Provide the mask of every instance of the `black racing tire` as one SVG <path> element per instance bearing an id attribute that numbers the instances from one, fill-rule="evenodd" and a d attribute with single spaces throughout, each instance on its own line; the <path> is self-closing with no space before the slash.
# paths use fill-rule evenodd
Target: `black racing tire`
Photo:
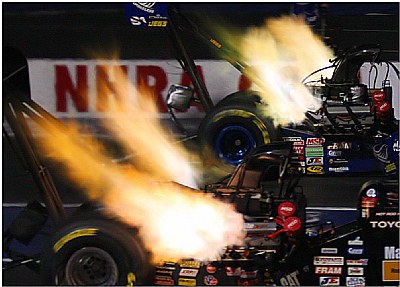
<path id="1" fill-rule="evenodd" d="M 260 113 L 257 108 L 260 105 L 258 97 L 245 91 L 241 91 L 233 94 L 222 100 L 203 120 L 199 128 L 199 144 L 204 154 L 210 153 L 224 163 L 232 165 L 238 165 L 250 153 L 257 147 L 264 144 L 281 139 L 279 129 L 274 126 L 272 119 Z"/>
<path id="2" fill-rule="evenodd" d="M 49 286 L 64 285 L 86 285 L 97 286 L 104 285 L 115 286 L 148 285 L 152 270 L 149 253 L 144 248 L 138 236 L 136 231 L 115 220 L 104 218 L 99 212 L 90 212 L 74 216 L 73 220 L 62 227 L 52 237 L 48 245 L 44 250 L 41 260 L 41 271 L 42 283 Z"/>

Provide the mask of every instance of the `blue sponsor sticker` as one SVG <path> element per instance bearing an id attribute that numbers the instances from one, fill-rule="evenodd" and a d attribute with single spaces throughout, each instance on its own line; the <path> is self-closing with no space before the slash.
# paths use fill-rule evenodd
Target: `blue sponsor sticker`
<path id="1" fill-rule="evenodd" d="M 362 255 L 364 253 L 364 249 L 363 248 L 355 247 L 349 247 L 348 250 L 348 254 L 355 255 Z"/>
<path id="2" fill-rule="evenodd" d="M 162 28 L 167 27 L 168 21 L 168 7 L 166 3 L 154 2 L 131 2 L 126 4 L 125 5 L 125 13 L 129 20 L 131 25 L 136 27 L 153 28 Z"/>
<path id="3" fill-rule="evenodd" d="M 204 281 L 203 281 L 205 285 L 212 286 L 214 286 L 218 284 L 218 280 L 212 275 L 208 275 L 204 276 Z"/>

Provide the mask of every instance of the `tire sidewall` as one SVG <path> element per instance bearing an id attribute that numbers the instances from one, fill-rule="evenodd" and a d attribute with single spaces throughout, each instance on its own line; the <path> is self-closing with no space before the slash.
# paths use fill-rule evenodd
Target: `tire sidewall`
<path id="1" fill-rule="evenodd" d="M 218 135 L 225 127 L 232 126 L 239 126 L 248 130 L 251 134 L 257 146 L 259 146 L 279 139 L 279 132 L 273 125 L 271 120 L 258 114 L 256 104 L 244 101 L 241 102 L 235 101 L 231 103 L 225 101 L 225 105 L 217 105 L 214 110 L 205 117 L 199 129 L 199 145 L 204 150 L 211 150 L 215 152 L 215 142 Z"/>
<path id="2" fill-rule="evenodd" d="M 41 262 L 41 268 L 43 283 L 50 285 L 56 285 L 56 277 L 60 269 L 65 268 L 68 261 L 73 254 L 80 249 L 86 247 L 96 247 L 105 251 L 112 257 L 116 264 L 118 269 L 118 278 L 115 285 L 125 286 L 133 282 L 128 282 L 128 275 L 131 273 L 135 275 L 137 281 L 132 283 L 138 284 L 141 280 L 144 284 L 146 280 L 146 266 L 148 263 L 143 253 L 146 251 L 139 249 L 143 247 L 138 242 L 136 237 L 120 225 L 105 221 L 99 221 L 79 221 L 61 228 L 52 238 L 48 247 L 43 254 Z"/>

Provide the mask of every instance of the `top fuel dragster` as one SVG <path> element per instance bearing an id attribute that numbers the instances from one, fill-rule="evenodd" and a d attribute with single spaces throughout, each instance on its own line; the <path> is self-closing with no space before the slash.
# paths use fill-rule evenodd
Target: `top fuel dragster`
<path id="1" fill-rule="evenodd" d="M 162 27 L 166 28 L 175 49 L 177 58 L 192 82 L 194 88 L 172 85 L 166 99 L 172 119 L 182 131 L 186 132 L 175 115 L 174 110 L 186 111 L 194 101 L 203 105 L 206 115 L 202 121 L 197 133 L 199 145 L 213 151 L 216 157 L 229 164 L 236 165 L 257 146 L 276 140 L 293 141 L 295 148 L 294 159 L 300 162 L 304 174 L 373 173 L 384 173 L 388 175 L 396 175 L 398 162 L 398 119 L 395 118 L 394 103 L 398 102 L 398 91 L 394 91 L 388 78 L 389 71 L 393 71 L 398 79 L 400 75 L 398 69 L 393 63 L 380 61 L 382 50 L 377 45 L 368 45 L 351 48 L 331 60 L 330 67 L 322 67 L 305 78 L 303 82 L 322 103 L 322 107 L 316 111 L 306 111 L 306 118 L 302 124 L 275 127 L 271 118 L 260 112 L 260 106 L 265 105 L 257 91 L 241 91 L 228 95 L 217 103 L 213 103 L 208 91 L 198 72 L 184 37 L 187 34 L 196 36 L 210 44 L 218 51 L 223 59 L 229 62 L 242 73 L 246 74 L 248 67 L 236 57 L 234 52 L 222 42 L 203 30 L 184 15 L 174 5 L 165 5 L 161 3 L 151 4 L 152 13 L 148 12 L 140 3 L 128 4 L 125 9 L 132 25 L 136 27 Z M 358 74 L 363 63 L 371 63 L 369 85 L 361 83 Z M 387 71 L 380 86 L 376 85 L 377 73 L 376 65 L 383 65 L 387 67 Z M 331 78 L 323 78 L 311 80 L 312 76 L 328 68 L 333 70 Z M 154 26 L 155 21 L 164 24 Z"/>
<path id="2" fill-rule="evenodd" d="M 279 285 L 286 286 L 307 285 L 322 286 L 337 285 L 356 286 L 379 285 L 399 285 L 399 259 L 398 180 L 369 181 L 360 189 L 357 221 L 343 226 L 307 226 L 306 199 L 298 182 L 298 176 L 305 172 L 321 173 L 353 171 L 352 160 L 364 160 L 360 152 L 372 147 L 375 156 L 383 162 L 388 173 L 395 173 L 398 168 L 398 134 L 392 110 L 388 113 L 383 107 L 388 104 L 389 93 L 384 89 L 369 98 L 355 84 L 345 85 L 350 78 L 335 78 L 325 87 L 332 92 L 326 99 L 322 113 L 311 114 L 301 130 L 295 127 L 275 129 L 268 119 L 257 115 L 254 108 L 262 102 L 255 93 L 239 92 L 229 96 L 214 107 L 203 84 L 196 75 L 195 65 L 185 49 L 180 50 L 185 69 L 190 74 L 199 100 L 204 102 L 208 112 L 207 119 L 212 119 L 217 113 L 227 115 L 224 121 L 211 120 L 216 126 L 203 122 L 200 135 L 207 135 L 221 156 L 237 166 L 235 172 L 223 181 L 207 186 L 204 191 L 223 201 L 233 203 L 244 216 L 246 239 L 244 246 L 227 246 L 219 260 L 210 262 L 184 259 L 153 266 L 135 227 L 128 226 L 103 212 L 103 207 L 93 202 L 84 203 L 73 215 L 67 215 L 58 192 L 45 165 L 40 158 L 27 118 L 46 128 L 63 125 L 30 98 L 28 66 L 26 59 L 15 49 L 3 48 L 3 107 L 4 121 L 11 129 L 24 165 L 32 174 L 39 188 L 45 207 L 37 201 L 31 202 L 11 224 L 4 234 L 3 249 L 13 261 L 2 269 L 24 265 L 40 272 L 45 285 L 209 285 Z M 28 245 L 41 231 L 49 218 L 54 229 L 40 253 L 30 256 L 16 252 L 12 247 L 14 240 Z M 169 95 L 170 108 L 184 109 L 193 98 L 193 91 L 187 87 L 173 86 Z M 352 58 L 358 65 L 360 58 L 374 56 L 378 51 L 373 47 L 359 51 L 350 51 L 345 61 L 336 61 L 337 75 L 349 70 Z M 190 29 L 190 25 L 171 8 L 171 21 L 167 26 L 178 46 L 184 45 L 174 29 Z M 233 138 L 240 143 L 233 152 L 223 144 Z M 231 110 L 242 110 L 252 117 L 245 117 Z M 362 102 L 360 113 L 353 108 Z M 359 101 L 357 95 L 364 95 L 365 102 Z M 371 110 L 364 118 L 365 106 Z M 159 15 L 156 21 L 164 22 L 163 17 Z M 261 132 L 254 127 L 266 126 Z M 283 140 L 265 144 L 268 141 Z M 2 130 L 7 134 L 8 127 Z"/>
<path id="3" fill-rule="evenodd" d="M 206 262 L 189 259 L 169 261 L 153 266 L 150 262 L 150 255 L 137 235 L 137 229 L 126 225 L 104 213 L 104 208 L 93 202 L 84 203 L 73 215 L 67 215 L 49 172 L 40 157 L 27 121 L 27 117 L 45 128 L 63 125 L 30 99 L 29 78 L 26 59 L 17 51 L 6 47 L 3 52 L 7 60 L 4 65 L 3 92 L 4 122 L 9 124 L 23 160 L 38 185 L 45 207 L 38 201 L 31 202 L 16 218 L 6 231 L 3 240 L 4 251 L 13 261 L 2 267 L 6 270 L 16 266 L 24 265 L 42 273 L 43 285 L 181 285 L 185 286 L 204 285 L 269 285 L 296 286 L 300 285 L 317 286 L 341 285 L 352 286 L 383 285 L 399 285 L 399 254 L 398 181 L 368 181 L 360 190 L 358 208 L 359 215 L 357 221 L 341 226 L 335 226 L 334 222 L 313 226 L 307 223 L 306 205 L 307 200 L 298 181 L 302 173 L 302 165 L 292 157 L 296 147 L 289 140 L 271 143 L 258 147 L 239 164 L 233 174 L 218 183 L 207 185 L 204 191 L 223 201 L 234 204 L 245 220 L 244 231 L 246 235 L 243 246 L 227 246 L 219 260 Z M 49 218 L 52 223 L 50 238 L 40 252 L 32 257 L 13 250 L 13 242 L 17 241 L 27 245 L 38 235 Z"/>

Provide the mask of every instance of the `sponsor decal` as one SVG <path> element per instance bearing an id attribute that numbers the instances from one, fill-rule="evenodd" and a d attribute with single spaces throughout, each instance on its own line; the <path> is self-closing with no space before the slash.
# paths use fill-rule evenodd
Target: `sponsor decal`
<path id="1" fill-rule="evenodd" d="M 73 231 L 59 239 L 53 246 L 53 249 L 56 254 L 65 244 L 74 239 L 79 237 L 88 236 L 95 236 L 98 230 L 97 228 L 84 228 L 86 229 L 81 229 Z"/>
<path id="2" fill-rule="evenodd" d="M 282 286 L 301 286 L 297 276 L 299 275 L 299 271 L 297 270 L 280 278 L 280 282 Z"/>
<path id="3" fill-rule="evenodd" d="M 362 255 L 364 253 L 364 249 L 363 248 L 359 248 L 351 247 L 349 248 L 348 249 L 348 254 L 353 255 Z"/>
<path id="4" fill-rule="evenodd" d="M 309 157 L 311 158 L 306 158 L 307 165 L 323 165 L 323 157 Z"/>
<path id="5" fill-rule="evenodd" d="M 228 277 L 239 276 L 240 276 L 241 272 L 241 268 L 240 267 L 236 267 L 226 266 L 225 268 L 225 272 Z"/>
<path id="6" fill-rule="evenodd" d="M 314 256 L 314 265 L 343 265 L 344 263 L 344 257 L 337 257 L 319 256 Z"/>
<path id="7" fill-rule="evenodd" d="M 178 285 L 183 286 L 196 286 L 196 279 L 183 278 L 179 278 L 178 281 Z"/>
<path id="8" fill-rule="evenodd" d="M 132 4 L 141 10 L 142 10 L 148 13 L 154 13 L 154 9 L 152 9 L 155 4 L 155 2 L 133 2 Z"/>
<path id="9" fill-rule="evenodd" d="M 238 279 L 236 283 L 238 283 L 235 285 L 242 286 L 252 286 L 259 285 L 258 283 L 258 279 Z"/>
<path id="10" fill-rule="evenodd" d="M 349 171 L 349 167 L 329 167 L 329 171 L 332 172 L 345 172 Z"/>
<path id="11" fill-rule="evenodd" d="M 204 281 L 203 279 L 204 284 L 210 286 L 214 286 L 218 284 L 218 282 L 217 278 L 216 278 L 212 275 L 208 275 L 204 276 Z"/>
<path id="12" fill-rule="evenodd" d="M 171 276 L 164 276 L 156 275 L 154 278 L 154 284 L 157 285 L 166 285 L 170 286 L 175 285 L 175 282 Z"/>
<path id="13" fill-rule="evenodd" d="M 357 237 L 353 240 L 348 240 L 348 245 L 356 245 L 358 246 L 363 245 L 363 240 L 360 239 L 360 237 Z"/>
<path id="14" fill-rule="evenodd" d="M 308 166 L 307 168 L 307 172 L 308 172 L 316 174 L 323 174 L 324 172 L 323 166 Z"/>
<path id="15" fill-rule="evenodd" d="M 337 248 L 321 248 L 321 253 L 324 254 L 337 254 L 338 250 Z"/>
<path id="16" fill-rule="evenodd" d="M 187 268 L 200 268 L 200 262 L 191 260 L 184 260 L 186 261 L 182 261 L 179 265 L 180 267 Z"/>
<path id="17" fill-rule="evenodd" d="M 400 213 L 398 212 L 378 212 L 374 215 L 379 217 L 384 216 L 400 216 Z"/>
<path id="18" fill-rule="evenodd" d="M 315 274 L 327 274 L 338 275 L 342 274 L 342 267 L 332 266 L 315 266 Z"/>
<path id="19" fill-rule="evenodd" d="M 173 271 L 171 270 L 157 269 L 156 272 L 156 274 L 167 275 L 173 276 L 171 275 L 173 275 Z"/>
<path id="20" fill-rule="evenodd" d="M 368 189 L 366 192 L 366 196 L 372 198 L 373 198 L 377 197 L 377 193 L 375 189 L 371 188 L 372 189 Z"/>
<path id="21" fill-rule="evenodd" d="M 305 151 L 306 155 L 306 157 L 323 157 L 323 148 L 321 147 L 306 147 Z"/>
<path id="22" fill-rule="evenodd" d="M 363 266 L 367 266 L 368 264 L 368 259 L 358 259 L 354 260 L 346 260 L 346 264 L 349 265 Z"/>
<path id="23" fill-rule="evenodd" d="M 382 261 L 382 280 L 385 281 L 400 281 L 400 261 L 384 261 L 386 260 Z"/>
<path id="24" fill-rule="evenodd" d="M 385 246 L 384 249 L 384 259 L 388 260 L 395 259 L 400 259 L 400 248 L 396 248 L 395 246 Z"/>
<path id="25" fill-rule="evenodd" d="M 217 269 L 214 265 L 210 264 L 209 263 L 206 267 L 206 271 L 211 274 L 215 273 L 217 270 Z"/>
<path id="26" fill-rule="evenodd" d="M 297 141 L 293 142 L 293 145 L 296 146 L 304 146 L 304 140 L 299 140 L 301 141 Z"/>
<path id="27" fill-rule="evenodd" d="M 332 157 L 342 156 L 342 151 L 336 150 L 329 150 L 328 152 L 328 156 L 334 156 Z"/>
<path id="28" fill-rule="evenodd" d="M 325 143 L 325 139 L 323 138 L 307 138 L 306 145 L 313 146 L 320 146 L 324 144 Z"/>
<path id="29" fill-rule="evenodd" d="M 400 151 L 399 144 L 399 140 L 396 140 L 393 145 L 393 151 L 398 152 Z"/>
<path id="30" fill-rule="evenodd" d="M 179 276 L 194 277 L 198 276 L 197 275 L 199 270 L 197 269 L 190 269 L 182 268 L 179 273 Z"/>
<path id="31" fill-rule="evenodd" d="M 156 275 L 154 278 L 157 280 L 163 280 L 161 281 L 168 280 L 172 280 L 174 279 L 170 276 Z"/>
<path id="32" fill-rule="evenodd" d="M 380 229 L 389 228 L 400 228 L 400 221 L 371 221 L 372 228 L 382 228 Z"/>
<path id="33" fill-rule="evenodd" d="M 336 142 L 338 143 L 333 143 L 326 148 L 329 150 L 348 150 L 352 148 L 352 143 L 350 142 Z"/>
<path id="34" fill-rule="evenodd" d="M 391 163 L 385 166 L 385 172 L 388 173 L 389 173 L 397 169 L 395 163 Z"/>
<path id="35" fill-rule="evenodd" d="M 376 205 L 378 201 L 378 198 L 371 198 L 363 196 L 362 198 L 361 207 L 366 208 L 374 208 Z"/>
<path id="36" fill-rule="evenodd" d="M 382 144 L 384 145 L 376 145 L 373 147 L 373 151 L 376 158 L 380 161 L 387 164 L 390 163 L 389 158 L 388 149 L 388 145 L 386 144 Z"/>
<path id="37" fill-rule="evenodd" d="M 278 206 L 278 214 L 281 216 L 286 217 L 290 216 L 294 214 L 296 210 L 296 206 L 291 202 L 287 201 L 282 203 Z"/>
<path id="38" fill-rule="evenodd" d="M 340 285 L 340 278 L 338 277 L 319 277 L 319 285 L 322 286 L 336 286 Z"/>
<path id="39" fill-rule="evenodd" d="M 155 285 L 170 286 L 174 286 L 175 284 L 174 280 L 155 280 L 154 283 Z"/>
<path id="40" fill-rule="evenodd" d="M 304 146 L 295 146 L 291 147 L 293 148 L 293 153 L 298 154 L 304 154 Z"/>
<path id="41" fill-rule="evenodd" d="M 257 277 L 258 270 L 250 271 L 241 270 L 240 277 L 241 278 L 248 279 L 252 279 Z"/>
<path id="42" fill-rule="evenodd" d="M 294 142 L 299 142 L 303 141 L 304 144 L 304 142 L 301 137 L 283 137 L 284 142 L 285 141 Z"/>
<path id="43" fill-rule="evenodd" d="M 349 163 L 350 162 L 346 159 L 338 158 L 330 158 L 328 162 L 329 162 L 330 165 L 341 165 Z"/>
<path id="44" fill-rule="evenodd" d="M 346 277 L 346 286 L 361 287 L 365 286 L 365 277 Z"/>
<path id="45" fill-rule="evenodd" d="M 348 269 L 347 274 L 350 275 L 360 276 L 364 275 L 364 268 L 360 267 L 348 267 Z"/>

